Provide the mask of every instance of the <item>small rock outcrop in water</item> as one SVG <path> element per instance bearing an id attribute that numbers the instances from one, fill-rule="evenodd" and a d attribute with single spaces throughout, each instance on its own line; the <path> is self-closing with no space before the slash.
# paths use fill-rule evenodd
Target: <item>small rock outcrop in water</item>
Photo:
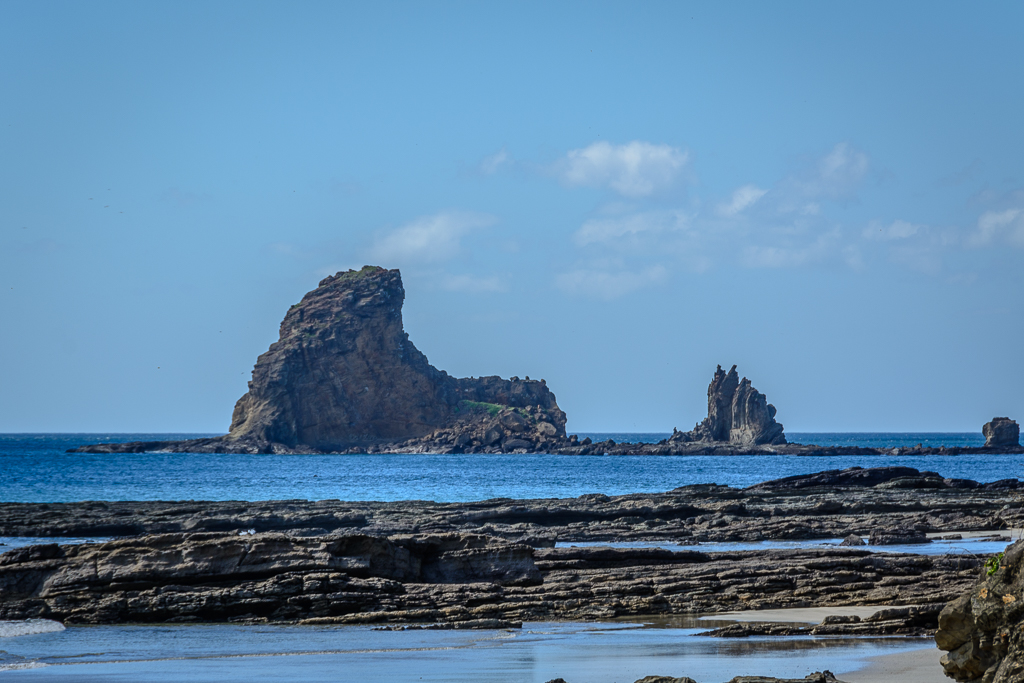
<path id="1" fill-rule="evenodd" d="M 947 676 L 957 681 L 973 683 L 1018 683 L 1024 680 L 1024 570 L 1024 541 L 1018 541 L 1004 553 L 990 558 L 983 572 L 984 579 L 965 594 L 948 604 L 939 615 L 939 628 L 935 636 L 938 647 L 948 652 L 940 660 Z"/>
<path id="2" fill-rule="evenodd" d="M 689 433 L 677 433 L 673 436 L 680 440 L 698 442 L 725 442 L 742 446 L 761 445 L 779 445 L 787 443 L 782 425 L 775 420 L 776 408 L 767 402 L 766 396 L 754 389 L 747 378 L 739 379 L 735 364 L 727 374 L 719 364 L 708 390 L 708 416 Z"/>
<path id="3" fill-rule="evenodd" d="M 984 425 L 982 431 L 986 439 L 985 447 L 991 448 L 992 447 L 1019 446 L 1019 441 L 1020 429 L 1017 422 L 1006 417 L 996 417 L 992 420 Z"/>

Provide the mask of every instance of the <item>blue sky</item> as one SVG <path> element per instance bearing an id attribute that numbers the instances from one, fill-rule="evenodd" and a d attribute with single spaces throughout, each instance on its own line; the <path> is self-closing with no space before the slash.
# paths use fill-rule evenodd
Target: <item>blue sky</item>
<path id="1" fill-rule="evenodd" d="M 435 365 L 453 374 L 545 377 L 576 431 L 666 431 L 689 428 L 706 413 L 706 387 L 716 364 L 736 364 L 775 405 L 788 431 L 975 431 L 995 414 L 1024 419 L 1024 131 L 1024 65 L 1018 33 L 1024 14 L 1020 3 L 469 3 L 0 3 L 0 355 L 0 431 L 225 431 L 257 355 L 268 348 L 286 309 L 328 273 L 369 263 L 403 269 L 406 330 Z"/>

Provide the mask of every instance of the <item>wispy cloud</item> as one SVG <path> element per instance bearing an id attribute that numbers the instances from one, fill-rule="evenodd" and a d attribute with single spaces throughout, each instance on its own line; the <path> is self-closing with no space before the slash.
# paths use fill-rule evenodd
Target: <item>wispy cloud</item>
<path id="1" fill-rule="evenodd" d="M 729 202 L 719 205 L 719 213 L 726 216 L 735 216 L 753 205 L 765 195 L 769 191 L 759 188 L 754 185 L 746 185 L 734 191 Z"/>
<path id="2" fill-rule="evenodd" d="M 459 252 L 462 238 L 473 231 L 493 224 L 496 220 L 492 215 L 466 212 L 444 212 L 422 217 L 380 236 L 370 250 L 370 255 L 377 263 L 401 265 L 413 263 L 429 263 L 449 259 Z"/>
<path id="3" fill-rule="evenodd" d="M 441 280 L 441 287 L 445 290 L 475 293 L 496 292 L 502 292 L 507 291 L 507 287 L 499 276 L 481 277 L 467 274 L 457 275 L 446 274 Z"/>
<path id="4" fill-rule="evenodd" d="M 564 159 L 556 164 L 555 170 L 566 184 L 573 186 L 607 187 L 620 194 L 629 197 L 644 197 L 669 187 L 687 162 L 688 152 L 664 144 L 656 145 L 648 142 L 636 141 L 621 145 L 614 145 L 604 141 L 599 141 L 581 149 L 570 150 Z"/>
<path id="5" fill-rule="evenodd" d="M 579 247 L 597 243 L 606 243 L 626 237 L 633 237 L 643 234 L 653 234 L 665 231 L 682 229 L 686 224 L 687 216 L 679 211 L 651 211 L 591 219 L 585 222 L 576 232 L 572 238 Z"/>
<path id="6" fill-rule="evenodd" d="M 810 169 L 782 184 L 783 194 L 791 194 L 792 210 L 806 209 L 806 200 L 828 199 L 834 201 L 853 199 L 869 171 L 869 160 L 868 155 L 845 142 L 840 142 L 829 153 L 817 160 Z"/>
<path id="7" fill-rule="evenodd" d="M 488 156 L 483 159 L 478 166 L 479 172 L 485 175 L 491 175 L 497 172 L 503 166 L 511 162 L 511 157 L 503 146 L 499 151 L 494 154 Z"/>
<path id="8" fill-rule="evenodd" d="M 786 268 L 797 267 L 819 262 L 838 250 L 841 234 L 836 228 L 826 233 L 819 235 L 809 242 L 790 240 L 788 244 L 761 245 L 749 245 L 743 249 L 743 264 L 749 267 L 762 268 Z"/>
<path id="9" fill-rule="evenodd" d="M 645 287 L 662 283 L 667 279 L 667 269 L 661 265 L 652 265 L 640 270 L 634 271 L 622 268 L 593 266 L 575 269 L 557 276 L 555 285 L 569 294 L 609 300 L 615 299 Z"/>
<path id="10" fill-rule="evenodd" d="M 903 220 L 896 220 L 891 223 L 886 225 L 875 222 L 870 223 L 863 231 L 863 238 L 871 240 L 881 240 L 885 241 L 904 240 L 910 238 L 926 229 L 926 226 L 916 224 Z"/>
<path id="11" fill-rule="evenodd" d="M 999 211 L 987 211 L 980 216 L 974 229 L 965 241 L 969 247 L 983 247 L 1000 241 L 1004 241 L 1015 246 L 1024 247 L 1024 210 L 1017 208 L 1012 208 Z"/>

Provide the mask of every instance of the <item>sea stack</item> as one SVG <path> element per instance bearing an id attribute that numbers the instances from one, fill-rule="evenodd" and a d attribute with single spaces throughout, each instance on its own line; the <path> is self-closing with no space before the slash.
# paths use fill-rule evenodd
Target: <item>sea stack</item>
<path id="1" fill-rule="evenodd" d="M 461 422 L 482 405 L 492 413 L 503 408 L 518 409 L 545 423 L 550 436 L 565 437 L 565 417 L 544 381 L 494 378 L 456 379 L 432 366 L 403 330 L 402 309 L 405 294 L 399 270 L 367 266 L 325 278 L 288 311 L 280 327 L 280 339 L 258 358 L 248 390 L 236 404 L 226 442 L 238 441 L 264 447 L 275 444 L 327 451 L 414 439 Z"/>
<path id="2" fill-rule="evenodd" d="M 1017 422 L 1006 417 L 994 417 L 992 420 L 984 425 L 982 431 L 986 439 L 985 448 L 1012 447 L 1019 447 L 1019 441 L 1020 429 Z"/>
<path id="3" fill-rule="evenodd" d="M 708 416 L 690 432 L 674 434 L 675 439 L 696 442 L 723 442 L 740 446 L 765 445 L 781 445 L 787 443 L 782 424 L 775 420 L 776 408 L 767 402 L 766 396 L 755 389 L 747 378 L 740 379 L 734 364 L 727 374 L 719 364 L 708 389 Z"/>

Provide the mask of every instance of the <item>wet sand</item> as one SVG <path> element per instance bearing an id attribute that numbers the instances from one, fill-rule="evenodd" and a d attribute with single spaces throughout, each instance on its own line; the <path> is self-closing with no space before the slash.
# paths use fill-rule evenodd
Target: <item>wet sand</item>
<path id="1" fill-rule="evenodd" d="M 886 683 L 892 681 L 903 683 L 948 683 L 949 679 L 945 675 L 939 662 L 942 652 L 933 646 L 917 650 L 871 657 L 868 666 L 851 672 L 835 672 L 838 679 L 848 683 Z"/>

